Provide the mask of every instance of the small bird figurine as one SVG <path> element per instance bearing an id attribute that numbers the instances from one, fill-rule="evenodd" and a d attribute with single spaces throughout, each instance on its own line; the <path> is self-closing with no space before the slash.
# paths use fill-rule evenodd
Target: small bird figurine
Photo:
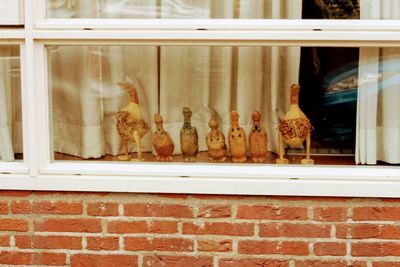
<path id="1" fill-rule="evenodd" d="M 186 162 L 192 162 L 196 161 L 197 154 L 199 149 L 198 142 L 198 136 L 197 129 L 191 125 L 191 120 L 192 112 L 188 107 L 184 107 L 183 109 L 184 123 L 182 128 L 180 132 L 180 140 L 181 148 L 183 159 Z"/>
<path id="2" fill-rule="evenodd" d="M 209 121 L 209 126 L 212 130 L 207 134 L 206 138 L 206 142 L 208 149 L 209 161 L 214 162 L 225 162 L 226 160 L 226 150 L 227 150 L 225 141 L 225 137 L 223 133 L 219 130 L 219 125 L 217 119 L 213 118 Z"/>
<path id="3" fill-rule="evenodd" d="M 228 140 L 229 144 L 231 157 L 233 162 L 238 163 L 244 162 L 247 160 L 246 143 L 246 137 L 245 132 L 243 128 L 239 126 L 239 115 L 237 111 L 232 111 L 231 114 L 231 127 L 229 130 Z"/>
<path id="4" fill-rule="evenodd" d="M 252 114 L 253 125 L 251 131 L 249 135 L 249 148 L 250 156 L 253 162 L 264 162 L 266 158 L 267 150 L 267 136 L 266 131 L 264 127 L 261 127 L 260 118 L 261 120 L 261 115 L 258 111 L 254 111 Z"/>
<path id="5" fill-rule="evenodd" d="M 156 125 L 156 130 L 152 138 L 152 143 L 156 151 L 157 155 L 157 160 L 160 161 L 172 161 L 172 154 L 174 150 L 174 143 L 171 137 L 168 132 L 164 130 L 163 124 L 163 120 L 162 116 L 158 113 L 154 115 L 154 121 Z"/>
<path id="6" fill-rule="evenodd" d="M 290 106 L 288 111 L 282 120 L 280 121 L 278 137 L 279 147 L 279 157 L 276 161 L 277 164 L 287 164 L 289 163 L 288 159 L 284 158 L 285 151 L 284 150 L 284 143 L 286 143 L 289 147 L 294 148 L 301 148 L 306 140 L 306 158 L 301 161 L 302 164 L 314 164 L 314 160 L 310 159 L 311 133 L 313 128 L 309 120 L 306 116 L 301 110 L 298 104 L 298 98 L 300 87 L 298 84 L 293 84 L 291 87 L 291 91 Z"/>
<path id="7" fill-rule="evenodd" d="M 116 126 L 118 133 L 124 141 L 124 148 L 125 154 L 117 157 L 118 160 L 125 161 L 129 160 L 134 161 L 139 160 L 143 160 L 142 156 L 141 147 L 141 139 L 150 129 L 148 124 L 144 120 L 141 115 L 138 97 L 137 92 L 133 85 L 129 83 L 122 83 L 120 82 L 116 84 L 124 90 L 128 92 L 130 99 L 129 104 L 116 113 L 116 118 L 117 122 Z M 132 159 L 132 157 L 129 153 L 128 148 L 129 141 L 135 143 L 137 147 L 138 159 Z"/>

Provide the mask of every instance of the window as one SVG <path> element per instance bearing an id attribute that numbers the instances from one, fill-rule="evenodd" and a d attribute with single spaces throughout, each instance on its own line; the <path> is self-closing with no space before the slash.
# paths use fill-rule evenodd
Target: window
<path id="1" fill-rule="evenodd" d="M 23 137 L 28 152 L 23 163 L 30 168 L 30 175 L 15 182 L 14 187 L 43 189 L 250 194 L 274 194 L 380 196 L 398 196 L 395 180 L 400 175 L 396 165 L 400 163 L 398 114 L 395 103 L 399 87 L 396 67 L 400 51 L 399 20 L 392 11 L 394 2 L 361 0 L 281 1 L 124 1 L 100 0 L 89 6 L 86 1 L 41 0 L 38 4 L 25 0 L 27 22 L 23 30 L 12 29 L 4 39 L 23 39 L 22 75 L 27 80 L 22 85 Z M 228 146 L 227 155 L 222 140 L 206 140 L 206 136 L 218 124 Z M 164 147 L 154 147 L 152 138 L 162 138 Z M 199 152 L 195 160 L 191 151 L 197 145 Z M 258 123 L 259 118 L 266 132 L 267 142 Z M 215 145 L 213 154 L 206 153 L 210 145 Z M 286 113 L 298 107 L 305 113 L 298 112 Z M 198 137 L 188 123 L 189 117 Z M 300 95 L 298 99 L 298 87 L 291 84 L 300 84 Z M 375 193 L 377 183 L 383 188 Z M 162 130 L 161 121 L 170 138 Z"/>

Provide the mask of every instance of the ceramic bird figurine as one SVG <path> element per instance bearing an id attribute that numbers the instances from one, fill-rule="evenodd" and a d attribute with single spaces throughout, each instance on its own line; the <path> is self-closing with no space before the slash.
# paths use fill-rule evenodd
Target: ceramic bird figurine
<path id="1" fill-rule="evenodd" d="M 291 89 L 290 106 L 288 111 L 282 120 L 280 121 L 278 137 L 279 145 L 279 157 L 276 161 L 276 163 L 281 164 L 288 164 L 289 162 L 284 156 L 284 143 L 293 148 L 302 148 L 304 141 L 306 141 L 306 158 L 301 161 L 302 164 L 314 164 L 314 160 L 310 159 L 311 133 L 313 128 L 309 120 L 306 116 L 301 110 L 298 104 L 298 98 L 300 87 L 298 84 L 292 84 Z"/>
<path id="2" fill-rule="evenodd" d="M 154 121 L 156 125 L 156 131 L 153 135 L 152 139 L 152 143 L 156 151 L 157 155 L 157 160 L 160 161 L 172 161 L 172 154 L 174 150 L 174 143 L 171 137 L 168 132 L 164 130 L 163 124 L 163 120 L 162 116 L 158 113 L 154 115 Z"/>
<path id="3" fill-rule="evenodd" d="M 181 148 L 183 159 L 186 162 L 192 162 L 196 161 L 197 154 L 199 149 L 198 142 L 198 136 L 197 129 L 191 125 L 191 120 L 192 112 L 188 107 L 184 107 L 183 109 L 184 123 L 182 128 L 180 132 L 180 140 Z"/>
<path id="4" fill-rule="evenodd" d="M 250 156 L 253 162 L 264 162 L 266 158 L 267 150 L 267 136 L 266 131 L 264 127 L 261 127 L 260 118 L 261 120 L 261 115 L 258 111 L 254 111 L 252 115 L 253 125 L 251 131 L 249 135 L 249 148 Z"/>
<path id="5" fill-rule="evenodd" d="M 126 91 L 129 94 L 130 98 L 128 105 L 124 107 L 116 113 L 116 118 L 117 122 L 116 126 L 118 133 L 123 140 L 124 144 L 124 148 L 125 154 L 117 157 L 118 160 L 125 161 L 129 160 L 134 161 L 139 160 L 143 160 L 142 156 L 141 147 L 141 139 L 149 130 L 149 126 L 144 120 L 141 115 L 138 97 L 137 92 L 133 85 L 129 83 L 117 83 L 119 87 Z M 137 148 L 138 159 L 132 159 L 132 157 L 129 153 L 128 148 L 129 142 L 136 143 Z"/>
<path id="6" fill-rule="evenodd" d="M 230 149 L 230 152 L 232 159 L 233 162 L 238 163 L 244 162 L 247 160 L 246 153 L 246 137 L 245 132 L 243 128 L 239 126 L 239 116 L 238 112 L 232 110 L 231 115 L 231 127 L 229 130 L 228 141 Z"/>
<path id="7" fill-rule="evenodd" d="M 213 118 L 209 121 L 209 126 L 212 130 L 207 134 L 206 138 L 206 142 L 208 149 L 209 161 L 214 162 L 225 162 L 226 160 L 226 148 L 225 137 L 223 133 L 219 130 L 219 125 L 217 119 Z"/>

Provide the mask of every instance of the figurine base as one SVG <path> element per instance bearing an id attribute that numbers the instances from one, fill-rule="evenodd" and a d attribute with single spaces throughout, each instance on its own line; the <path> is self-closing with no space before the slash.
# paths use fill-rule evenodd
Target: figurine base
<path id="1" fill-rule="evenodd" d="M 314 160 L 312 159 L 302 159 L 301 162 L 301 164 L 308 165 L 314 165 Z"/>
<path id="2" fill-rule="evenodd" d="M 160 162 L 171 162 L 173 160 L 172 156 L 160 157 L 162 156 L 157 156 L 157 160 Z"/>
<path id="3" fill-rule="evenodd" d="M 144 158 L 133 158 L 129 160 L 132 162 L 141 162 L 145 160 Z"/>
<path id="4" fill-rule="evenodd" d="M 214 163 L 221 162 L 225 162 L 226 161 L 226 157 L 219 158 L 215 158 L 209 157 L 208 160 L 209 158 L 209 162 L 216 162 Z"/>
<path id="5" fill-rule="evenodd" d="M 279 157 L 277 160 L 276 158 L 276 164 L 289 164 L 289 160 L 285 158 L 280 159 Z"/>
<path id="6" fill-rule="evenodd" d="M 119 155 L 118 157 L 117 155 L 117 160 L 122 161 L 127 161 L 131 160 L 132 156 L 130 155 Z"/>
<path id="7" fill-rule="evenodd" d="M 237 163 L 242 163 L 247 161 L 247 157 L 242 157 L 238 158 L 236 157 L 232 157 L 232 162 Z"/>
<path id="8" fill-rule="evenodd" d="M 183 158 L 184 162 L 196 162 L 197 158 L 198 157 L 185 157 Z"/>

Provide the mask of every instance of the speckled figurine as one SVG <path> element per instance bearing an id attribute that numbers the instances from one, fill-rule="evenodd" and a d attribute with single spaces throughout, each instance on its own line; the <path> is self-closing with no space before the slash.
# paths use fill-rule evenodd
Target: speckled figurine
<path id="1" fill-rule="evenodd" d="M 279 128 L 278 140 L 279 142 L 279 157 L 276 161 L 277 164 L 288 164 L 289 162 L 284 156 L 284 143 L 293 148 L 302 148 L 304 141 L 306 141 L 306 158 L 301 161 L 302 164 L 314 164 L 314 161 L 310 157 L 311 132 L 313 128 L 309 120 L 306 116 L 301 110 L 298 104 L 298 97 L 300 89 L 300 86 L 294 83 L 291 87 L 291 91 L 290 106 L 288 111 L 280 123 Z"/>
<path id="2" fill-rule="evenodd" d="M 172 161 L 172 154 L 174 150 L 174 143 L 171 137 L 168 132 L 164 130 L 163 124 L 163 120 L 162 116 L 158 113 L 154 115 L 154 121 L 156 125 L 156 130 L 152 138 L 152 143 L 154 147 L 157 154 L 157 160 L 160 161 L 165 161 L 167 162 Z"/>
<path id="3" fill-rule="evenodd" d="M 183 160 L 186 162 L 192 162 L 196 161 L 199 148 L 198 145 L 198 136 L 197 129 L 191 125 L 191 120 L 192 112 L 188 107 L 184 107 L 183 109 L 184 123 L 182 128 L 180 132 L 180 141 Z"/>
<path id="4" fill-rule="evenodd" d="M 133 85 L 129 83 L 117 83 L 119 87 L 129 93 L 130 99 L 128 105 L 124 107 L 116 113 L 117 127 L 118 134 L 120 135 L 124 142 L 124 148 L 125 154 L 117 157 L 118 160 L 125 161 L 129 160 L 134 161 L 139 161 L 143 160 L 141 148 L 141 139 L 149 130 L 149 126 L 144 120 L 141 115 L 138 97 L 137 92 Z M 137 159 L 133 159 L 129 152 L 128 148 L 129 142 L 135 143 L 137 148 Z"/>
<path id="5" fill-rule="evenodd" d="M 214 162 L 225 162 L 226 160 L 226 148 L 225 137 L 223 133 L 219 130 L 219 125 L 217 119 L 213 118 L 209 121 L 209 126 L 212 130 L 207 134 L 206 138 L 206 142 L 208 149 L 209 161 Z"/>
<path id="6" fill-rule="evenodd" d="M 239 116 L 238 112 L 232 110 L 231 115 L 231 127 L 228 134 L 228 139 L 230 150 L 231 157 L 233 162 L 238 163 L 244 162 L 247 160 L 246 153 L 246 137 L 245 132 L 243 128 L 239 126 Z"/>
<path id="7" fill-rule="evenodd" d="M 249 135 L 249 147 L 250 157 L 253 162 L 264 162 L 266 158 L 267 150 L 267 136 L 266 131 L 264 127 L 261 127 L 260 118 L 261 120 L 261 115 L 258 111 L 254 111 L 252 115 L 253 125 Z"/>

